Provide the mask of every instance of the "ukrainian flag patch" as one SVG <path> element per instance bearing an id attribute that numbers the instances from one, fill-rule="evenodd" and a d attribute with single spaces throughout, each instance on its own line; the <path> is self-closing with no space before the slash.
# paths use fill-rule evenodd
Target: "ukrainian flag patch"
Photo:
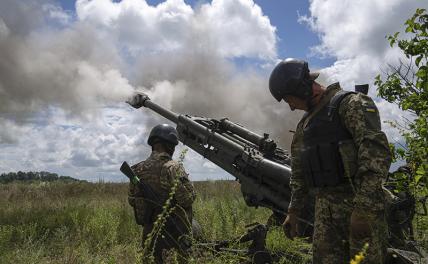
<path id="1" fill-rule="evenodd" d="M 376 113 L 376 109 L 375 108 L 367 107 L 366 110 L 366 112 L 375 113 Z"/>

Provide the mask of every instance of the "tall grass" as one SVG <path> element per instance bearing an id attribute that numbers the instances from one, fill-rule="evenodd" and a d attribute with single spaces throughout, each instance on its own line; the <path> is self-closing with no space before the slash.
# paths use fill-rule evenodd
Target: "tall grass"
<path id="1" fill-rule="evenodd" d="M 58 182 L 48 183 L 13 183 L 0 185 L 0 255 L 0 263 L 135 263 L 138 259 L 141 242 L 141 228 L 135 224 L 132 208 L 127 204 L 127 184 L 114 183 Z M 237 183 L 228 181 L 196 182 L 195 187 L 198 196 L 194 204 L 194 217 L 200 224 L 206 240 L 221 240 L 234 238 L 245 233 L 245 225 L 255 222 L 265 222 L 270 214 L 268 210 L 251 208 L 246 206 Z M 189 262 L 198 263 L 241 263 L 244 257 L 231 253 L 210 253 L 196 250 Z M 268 237 L 268 244 L 277 249 L 283 238 L 279 233 Z"/>
<path id="2" fill-rule="evenodd" d="M 38 183 L 32 184 L 14 183 L 0 186 L 0 197 L 4 198 L 0 202 L 0 263 L 130 263 L 134 262 L 139 243 L 140 229 L 134 224 L 132 212 L 126 202 L 127 185 L 123 184 L 95 183 L 61 183 Z"/>
<path id="3" fill-rule="evenodd" d="M 52 182 L 48 183 L 18 183 L 0 184 L 0 263 L 136 263 L 141 249 L 141 227 L 135 224 L 132 208 L 127 204 L 127 184 L 115 183 Z M 241 194 L 239 184 L 232 181 L 217 181 L 213 182 L 195 182 L 197 198 L 194 204 L 194 217 L 200 224 L 206 240 L 221 240 L 235 238 L 245 233 L 245 225 L 257 222 L 264 223 L 270 215 L 269 211 L 263 208 L 255 209 L 246 206 Z M 279 263 L 307 263 L 310 259 L 310 245 L 303 240 L 291 241 L 285 238 L 280 227 L 268 232 L 267 247 L 274 252 L 281 252 L 284 256 Z M 243 263 L 246 256 L 225 252 L 216 253 L 196 248 L 189 263 Z M 418 220 L 419 227 L 426 227 L 428 222 L 426 217 Z M 426 233 L 419 229 L 420 237 L 426 238 Z M 234 245 L 239 248 L 244 246 Z"/>
<path id="4" fill-rule="evenodd" d="M 127 201 L 128 184 L 120 183 L 52 182 L 48 183 L 18 183 L 0 184 L 0 263 L 136 263 L 141 252 L 141 227 L 135 224 L 133 212 Z M 265 223 L 270 214 L 269 210 L 262 208 L 257 209 L 246 206 L 241 194 L 239 183 L 232 181 L 216 181 L 212 182 L 194 182 L 197 196 L 194 206 L 194 217 L 200 223 L 205 240 L 224 240 L 238 237 L 246 231 L 245 226 L 254 222 Z M 280 227 L 269 231 L 267 238 L 267 248 L 283 255 L 279 263 L 310 263 L 310 245 L 303 240 L 288 240 L 284 236 Z M 189 263 L 241 263 L 247 260 L 245 256 L 230 252 L 212 252 L 195 248 Z M 416 235 L 420 244 L 427 248 L 428 217 L 418 217 L 415 221 Z M 241 245 L 233 245 L 234 248 L 245 248 Z"/>

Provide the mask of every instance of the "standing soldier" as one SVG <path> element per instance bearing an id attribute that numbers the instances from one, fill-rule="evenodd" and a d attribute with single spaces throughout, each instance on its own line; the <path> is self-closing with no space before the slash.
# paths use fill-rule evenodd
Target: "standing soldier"
<path id="1" fill-rule="evenodd" d="M 315 219 L 313 241 L 313 263 L 349 263 L 350 258 L 362 250 L 367 242 L 365 259 L 362 263 L 383 263 L 386 252 L 386 225 L 384 219 L 384 201 L 381 183 L 387 176 L 391 160 L 391 156 L 386 135 L 382 132 L 378 110 L 371 98 L 363 94 L 342 90 L 337 82 L 325 88 L 315 81 L 319 74 L 310 72 L 306 61 L 287 59 L 279 63 L 272 71 L 269 82 L 269 89 L 274 98 L 279 101 L 284 100 L 292 110 L 299 109 L 306 112 L 298 124 L 292 142 L 291 150 L 292 160 L 292 174 L 291 178 L 292 196 L 284 226 L 285 233 L 292 239 L 298 232 L 298 219 L 304 199 L 310 189 L 316 193 L 315 210 Z"/>
<path id="2" fill-rule="evenodd" d="M 178 253 L 178 258 L 181 262 L 185 263 L 191 243 L 189 236 L 191 232 L 192 214 L 192 204 L 195 198 L 195 193 L 182 164 L 176 161 L 172 160 L 172 156 L 178 143 L 178 138 L 176 128 L 166 124 L 162 124 L 154 127 L 151 131 L 148 139 L 148 143 L 152 148 L 152 153 L 146 160 L 132 166 L 132 168 L 138 178 L 152 188 L 157 197 L 156 200 L 147 199 L 142 192 L 138 185 L 130 184 L 129 195 L 128 199 L 130 204 L 134 209 L 136 220 L 138 224 L 143 226 L 142 247 L 150 247 L 145 253 L 150 253 L 154 249 L 154 259 L 155 263 L 165 263 L 172 254 L 172 249 Z M 160 227 L 154 223 L 159 221 L 163 212 L 165 215 L 165 202 L 172 197 L 171 204 L 174 209 L 171 213 L 166 215 L 166 221 L 159 232 L 156 229 Z"/>

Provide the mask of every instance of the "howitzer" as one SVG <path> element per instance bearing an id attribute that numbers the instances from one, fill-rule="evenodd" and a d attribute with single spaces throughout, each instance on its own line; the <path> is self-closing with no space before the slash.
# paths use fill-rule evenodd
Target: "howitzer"
<path id="1" fill-rule="evenodd" d="M 138 94 L 129 104 L 136 108 L 143 106 L 152 110 L 176 124 L 180 141 L 198 153 L 223 169 L 235 177 L 241 185 L 241 191 L 248 206 L 269 208 L 275 212 L 283 214 L 287 211 L 291 195 L 290 182 L 291 170 L 289 166 L 290 159 L 286 151 L 278 147 L 274 141 L 269 138 L 268 134 L 259 135 L 245 128 L 226 119 L 219 120 L 215 119 L 178 114 L 162 107 L 151 101 L 146 94 Z"/>

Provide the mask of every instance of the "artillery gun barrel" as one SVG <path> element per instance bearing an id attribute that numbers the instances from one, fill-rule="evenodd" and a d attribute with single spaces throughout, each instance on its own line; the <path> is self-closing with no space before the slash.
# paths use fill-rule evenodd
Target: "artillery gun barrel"
<path id="1" fill-rule="evenodd" d="M 143 103 L 143 106 L 152 110 L 157 113 L 176 124 L 178 123 L 179 115 L 176 113 L 166 109 L 152 102 L 149 97 L 146 97 Z"/>
<path id="2" fill-rule="evenodd" d="M 230 147 L 232 151 L 238 152 L 243 151 L 243 147 L 235 143 L 234 142 L 223 137 L 218 136 L 216 133 L 210 132 L 208 128 L 190 119 L 183 115 L 180 115 L 176 113 L 166 109 L 151 101 L 149 97 L 146 97 L 143 103 L 143 106 L 152 110 L 157 113 L 176 124 L 176 125 L 181 124 L 185 126 L 192 126 L 194 132 L 196 132 L 198 137 L 205 138 L 208 131 L 209 133 L 214 135 L 213 139 L 217 142 L 219 142 L 215 145 L 226 145 Z M 186 144 L 185 139 L 183 143 Z"/>
<path id="3" fill-rule="evenodd" d="M 230 131 L 247 140 L 254 144 L 259 145 L 261 144 L 264 137 L 257 134 L 251 131 L 250 131 L 243 127 L 237 124 L 232 122 L 229 120 L 225 118 L 220 121 L 221 124 L 225 129 Z"/>

